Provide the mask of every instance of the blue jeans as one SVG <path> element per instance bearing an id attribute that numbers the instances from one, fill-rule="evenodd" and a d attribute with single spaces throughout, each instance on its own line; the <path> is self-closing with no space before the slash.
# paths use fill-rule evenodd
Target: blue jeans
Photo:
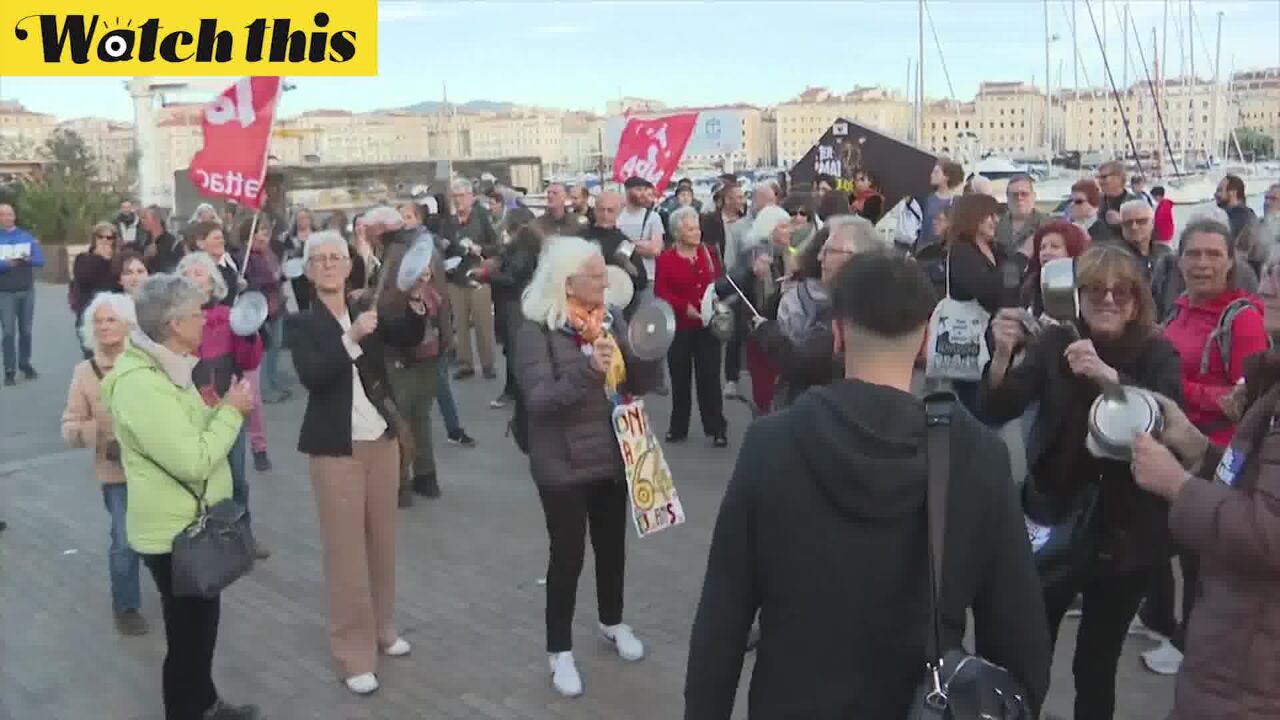
<path id="1" fill-rule="evenodd" d="M 228 457 L 232 478 L 232 499 L 245 509 L 245 516 L 247 520 L 251 519 L 249 511 L 249 490 L 246 471 L 247 433 L 247 420 L 242 426 Z"/>
<path id="2" fill-rule="evenodd" d="M 281 389 L 278 371 L 279 354 L 283 346 L 284 336 L 284 321 L 285 315 L 282 311 L 276 318 L 269 319 L 266 324 L 268 341 L 261 365 L 261 382 L 262 388 L 277 391 Z"/>
<path id="3" fill-rule="evenodd" d="M 32 351 L 32 329 L 34 309 L 35 293 L 33 289 L 10 291 L 0 291 L 0 333 L 2 337 L 3 368 L 6 375 L 13 375 L 18 368 L 29 368 Z M 15 354 L 15 337 L 18 342 Z"/>
<path id="4" fill-rule="evenodd" d="M 450 363 L 447 357 L 442 356 L 437 364 L 439 376 L 437 387 L 437 399 L 440 409 L 442 418 L 448 433 L 452 435 L 462 430 L 456 404 L 452 393 L 450 381 Z"/>
<path id="5" fill-rule="evenodd" d="M 101 486 L 104 504 L 111 517 L 109 556 L 109 571 L 113 608 L 117 613 L 140 608 L 140 556 L 128 546 L 126 528 L 127 484 L 119 484 L 105 484 Z"/>

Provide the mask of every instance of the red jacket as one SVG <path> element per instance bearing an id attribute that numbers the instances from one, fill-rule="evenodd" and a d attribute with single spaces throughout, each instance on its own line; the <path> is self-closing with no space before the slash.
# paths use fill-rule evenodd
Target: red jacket
<path id="1" fill-rule="evenodd" d="M 1156 206 L 1154 216 L 1154 232 L 1157 240 L 1164 243 L 1170 243 L 1174 234 L 1175 229 L 1173 215 L 1173 202 L 1167 198 L 1162 198 Z"/>
<path id="2" fill-rule="evenodd" d="M 1243 375 L 1243 367 L 1245 359 L 1268 348 L 1268 337 L 1263 324 L 1263 308 L 1258 300 L 1244 290 L 1227 290 L 1210 302 L 1203 305 L 1193 305 L 1185 293 L 1176 302 L 1177 314 L 1165 329 L 1165 335 L 1181 356 L 1184 407 L 1189 420 L 1219 445 L 1227 445 L 1234 431 L 1234 426 L 1228 422 L 1218 403 L 1221 397 L 1229 392 Z M 1242 297 L 1250 298 L 1257 312 L 1243 311 L 1236 315 L 1232 325 L 1229 367 L 1224 367 L 1222 355 L 1216 346 L 1210 348 L 1207 374 L 1200 372 L 1205 345 L 1215 328 L 1224 309 L 1233 301 Z"/>
<path id="3" fill-rule="evenodd" d="M 661 253 L 656 260 L 656 276 L 654 286 L 654 295 L 670 304 L 674 312 L 678 330 L 695 330 L 703 327 L 702 321 L 689 316 L 689 308 L 700 313 L 702 299 L 707 287 L 714 283 L 721 271 L 720 260 L 704 245 L 700 245 L 693 261 L 680 256 L 674 246 Z"/>

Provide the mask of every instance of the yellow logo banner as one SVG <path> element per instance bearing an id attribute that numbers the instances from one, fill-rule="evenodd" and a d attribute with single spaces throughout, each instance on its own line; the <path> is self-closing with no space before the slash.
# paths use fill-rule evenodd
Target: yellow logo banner
<path id="1" fill-rule="evenodd" d="M 148 0 L 123 3 L 82 0 L 45 0 L 36 4 L 13 0 L 0 3 L 0 75 L 17 76 L 269 76 L 371 76 L 377 74 L 378 0 L 311 1 L 277 0 L 269 3 L 234 0 L 212 4 Z"/>

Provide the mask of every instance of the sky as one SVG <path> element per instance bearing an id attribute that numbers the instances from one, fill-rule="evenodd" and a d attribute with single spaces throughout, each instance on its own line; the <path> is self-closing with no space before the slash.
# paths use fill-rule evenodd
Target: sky
<path id="1" fill-rule="evenodd" d="M 767 106 L 792 98 L 808 86 L 824 86 L 841 93 L 857 85 L 881 85 L 907 92 L 908 62 L 917 58 L 918 4 L 912 0 L 821 2 L 784 1 L 622 2 L 571 0 L 556 2 L 448 2 L 432 0 L 397 0 L 380 2 L 378 77 L 289 79 L 297 88 L 285 94 L 279 111 L 286 116 L 321 107 L 365 111 L 401 107 L 425 100 L 439 100 L 446 82 L 450 101 L 491 100 L 604 112 L 606 102 L 621 95 L 657 99 L 675 107 L 741 102 Z M 927 98 L 969 100 L 982 80 L 1023 80 L 1043 87 L 1045 71 L 1045 4 L 1039 0 L 931 0 L 925 27 L 925 86 Z M 1195 69 L 1203 77 L 1211 77 L 1218 12 L 1223 12 L 1222 72 L 1280 65 L 1280 3 L 1275 0 L 1195 1 Z M 1100 32 L 1106 14 L 1107 54 L 1117 85 L 1126 79 L 1120 0 L 1048 0 L 1049 33 L 1060 37 L 1050 44 L 1050 75 L 1054 88 L 1074 85 L 1071 14 L 1075 6 L 1081 87 L 1107 80 L 1088 9 L 1092 8 Z M 31 110 L 68 118 L 88 115 L 131 121 L 132 106 L 120 78 L 0 78 L 0 98 L 17 100 Z M 1166 4 L 1161 0 L 1134 0 L 1128 4 L 1150 64 L 1152 27 L 1161 32 Z M 1186 53 L 1177 30 L 1188 3 L 1169 2 L 1168 64 L 1171 75 L 1180 73 Z M 1139 79 L 1141 64 L 1131 33 L 1127 79 Z M 170 100 L 202 101 L 215 94 L 207 91 L 171 96 Z"/>

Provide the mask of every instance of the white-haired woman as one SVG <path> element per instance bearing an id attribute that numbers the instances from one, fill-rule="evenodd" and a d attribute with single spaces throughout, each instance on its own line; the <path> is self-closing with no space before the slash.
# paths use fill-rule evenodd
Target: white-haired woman
<path id="1" fill-rule="evenodd" d="M 402 656 L 410 652 L 410 644 L 398 635 L 392 622 L 395 594 L 395 530 L 400 464 L 395 432 L 401 424 L 390 398 L 385 360 L 388 348 L 412 348 L 422 341 L 425 331 L 424 280 L 420 280 L 406 295 L 391 287 L 385 291 L 376 311 L 349 306 L 346 285 L 352 264 L 348 242 L 335 230 L 310 234 L 303 255 L 307 275 L 316 292 L 316 303 L 288 320 L 285 335 L 300 382 L 309 392 L 297 449 L 310 457 L 310 474 L 319 516 L 329 608 L 330 648 L 339 673 L 349 690 L 361 695 L 377 691 L 377 655 Z"/>
<path id="2" fill-rule="evenodd" d="M 213 407 L 237 379 L 245 379 L 246 373 L 259 367 L 264 351 L 261 337 L 257 332 L 247 337 L 236 336 L 231 327 L 229 307 L 222 303 L 227 293 L 224 277 L 212 258 L 206 252 L 198 251 L 185 256 L 178 262 L 177 273 L 191 281 L 206 294 L 204 306 L 205 329 L 198 351 L 199 362 L 192 372 L 193 380 L 208 404 Z M 239 435 L 229 457 L 233 483 L 233 499 L 246 509 L 246 517 L 250 516 L 246 464 L 246 426 L 242 425 Z M 270 553 L 259 540 L 257 551 L 259 559 L 265 559 Z"/>
<path id="3" fill-rule="evenodd" d="M 141 555 L 154 580 L 162 602 L 167 649 L 161 680 L 166 720 L 255 720 L 260 716 L 256 706 L 232 706 L 220 699 L 211 675 L 220 619 L 220 598 L 179 597 L 173 594 L 172 548 L 175 537 L 199 515 L 197 495 L 210 507 L 231 496 L 231 479 L 227 456 L 253 403 L 248 381 L 237 381 L 215 405 L 207 405 L 193 385 L 192 374 L 205 323 L 202 307 L 209 294 L 184 278 L 163 274 L 151 277 L 134 297 L 138 330 L 103 382 L 102 398 L 112 417 L 129 489 L 127 527 L 129 546 Z"/>
<path id="4" fill-rule="evenodd" d="M 612 426 L 613 397 L 644 393 L 656 387 L 662 372 L 657 361 L 642 361 L 631 354 L 621 315 L 608 316 L 605 309 L 606 267 L 598 246 L 578 237 L 550 238 L 521 304 L 525 321 L 516 332 L 514 360 L 517 387 L 527 411 L 527 444 L 531 473 L 539 493 L 550 538 L 550 555 L 546 588 L 547 647 L 554 689 L 567 696 L 580 695 L 583 687 L 572 653 L 572 625 L 577 586 L 585 554 L 584 535 L 589 524 L 595 557 L 600 631 L 626 661 L 642 659 L 645 650 L 628 625 L 622 624 L 627 496 L 623 462 Z"/>
<path id="5" fill-rule="evenodd" d="M 722 272 L 718 255 L 702 244 L 699 212 L 688 205 L 671 213 L 670 224 L 676 243 L 658 257 L 654 295 L 670 304 L 676 315 L 676 335 L 667 355 L 672 393 L 672 411 L 666 438 L 667 442 L 682 442 L 687 438 L 691 411 L 691 373 L 696 386 L 703 431 L 718 448 L 727 446 L 727 431 L 720 385 L 720 342 L 703 323 L 700 307 L 703 295 Z"/>
<path id="6" fill-rule="evenodd" d="M 109 576 L 116 630 L 122 635 L 133 636 L 147 634 L 148 625 L 139 611 L 141 605 L 139 557 L 128 545 L 126 530 L 127 485 L 111 418 L 102 399 L 101 384 L 125 349 L 131 328 L 137 323 L 132 300 L 126 295 L 115 293 L 99 293 L 85 310 L 81 331 L 83 346 L 92 351 L 93 356 L 77 364 L 74 370 L 61 423 L 62 437 L 72 447 L 93 449 L 94 472 L 100 484 L 104 504 L 110 517 Z"/>

